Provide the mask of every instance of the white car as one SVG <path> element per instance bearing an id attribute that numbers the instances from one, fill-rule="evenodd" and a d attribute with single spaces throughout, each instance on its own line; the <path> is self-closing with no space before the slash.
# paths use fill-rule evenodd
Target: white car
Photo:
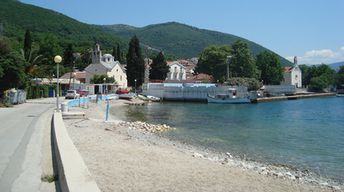
<path id="1" fill-rule="evenodd" d="M 76 90 L 68 90 L 66 95 L 65 98 L 68 99 L 76 99 L 80 97 L 80 93 L 79 95 Z"/>

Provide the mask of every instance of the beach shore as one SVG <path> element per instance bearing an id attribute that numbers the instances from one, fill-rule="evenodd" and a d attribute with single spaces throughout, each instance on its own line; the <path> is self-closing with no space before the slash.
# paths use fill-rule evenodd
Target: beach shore
<path id="1" fill-rule="evenodd" d="M 190 146 L 163 138 L 150 131 L 151 125 L 143 123 L 126 123 L 111 114 L 108 122 L 104 122 L 105 116 L 105 103 L 96 104 L 90 103 L 88 109 L 73 108 L 72 110 L 81 110 L 85 112 L 87 119 L 66 119 L 65 124 L 72 139 L 101 190 L 105 192 L 116 191 L 275 191 L 341 191 L 340 187 L 331 187 L 326 183 L 320 184 L 315 182 L 313 183 L 293 173 L 281 173 L 275 172 L 269 167 L 257 166 L 253 164 L 236 161 L 229 153 L 222 156 Z M 125 105 L 124 101 L 116 100 L 111 101 L 111 107 L 115 108 L 119 105 Z M 161 125 L 156 127 L 169 127 Z M 167 131 L 173 131 L 168 128 Z"/>

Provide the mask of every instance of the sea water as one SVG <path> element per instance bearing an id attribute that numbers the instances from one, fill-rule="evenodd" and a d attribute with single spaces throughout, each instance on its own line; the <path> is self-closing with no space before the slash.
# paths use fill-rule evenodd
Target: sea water
<path id="1" fill-rule="evenodd" d="M 291 166 L 301 170 L 309 170 L 324 177 L 343 183 L 344 179 L 344 98 L 336 97 L 315 98 L 286 101 L 279 101 L 254 104 L 213 104 L 170 102 L 154 103 L 143 106 L 129 106 L 112 108 L 112 113 L 130 121 L 145 121 L 151 123 L 167 124 L 177 129 L 163 134 L 167 137 L 191 144 L 213 149 L 222 152 L 229 152 L 237 156 L 260 162 Z"/>

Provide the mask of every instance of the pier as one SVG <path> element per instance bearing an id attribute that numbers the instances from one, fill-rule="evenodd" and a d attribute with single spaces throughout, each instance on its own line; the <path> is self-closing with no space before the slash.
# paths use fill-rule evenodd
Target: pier
<path id="1" fill-rule="evenodd" d="M 335 93 L 312 93 L 308 94 L 300 94 L 298 95 L 282 96 L 268 97 L 258 98 L 252 101 L 253 103 L 257 103 L 273 101 L 282 100 L 294 100 L 302 98 L 320 97 L 329 96 L 334 96 L 337 94 Z"/>

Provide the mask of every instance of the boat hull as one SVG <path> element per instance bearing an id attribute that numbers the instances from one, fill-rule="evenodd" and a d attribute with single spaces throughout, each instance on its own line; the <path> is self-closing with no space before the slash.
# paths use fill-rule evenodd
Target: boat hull
<path id="1" fill-rule="evenodd" d="M 248 98 L 240 98 L 224 99 L 219 99 L 213 98 L 208 96 L 207 99 L 208 103 L 212 103 L 227 104 L 238 104 L 251 103 L 251 100 Z"/>

